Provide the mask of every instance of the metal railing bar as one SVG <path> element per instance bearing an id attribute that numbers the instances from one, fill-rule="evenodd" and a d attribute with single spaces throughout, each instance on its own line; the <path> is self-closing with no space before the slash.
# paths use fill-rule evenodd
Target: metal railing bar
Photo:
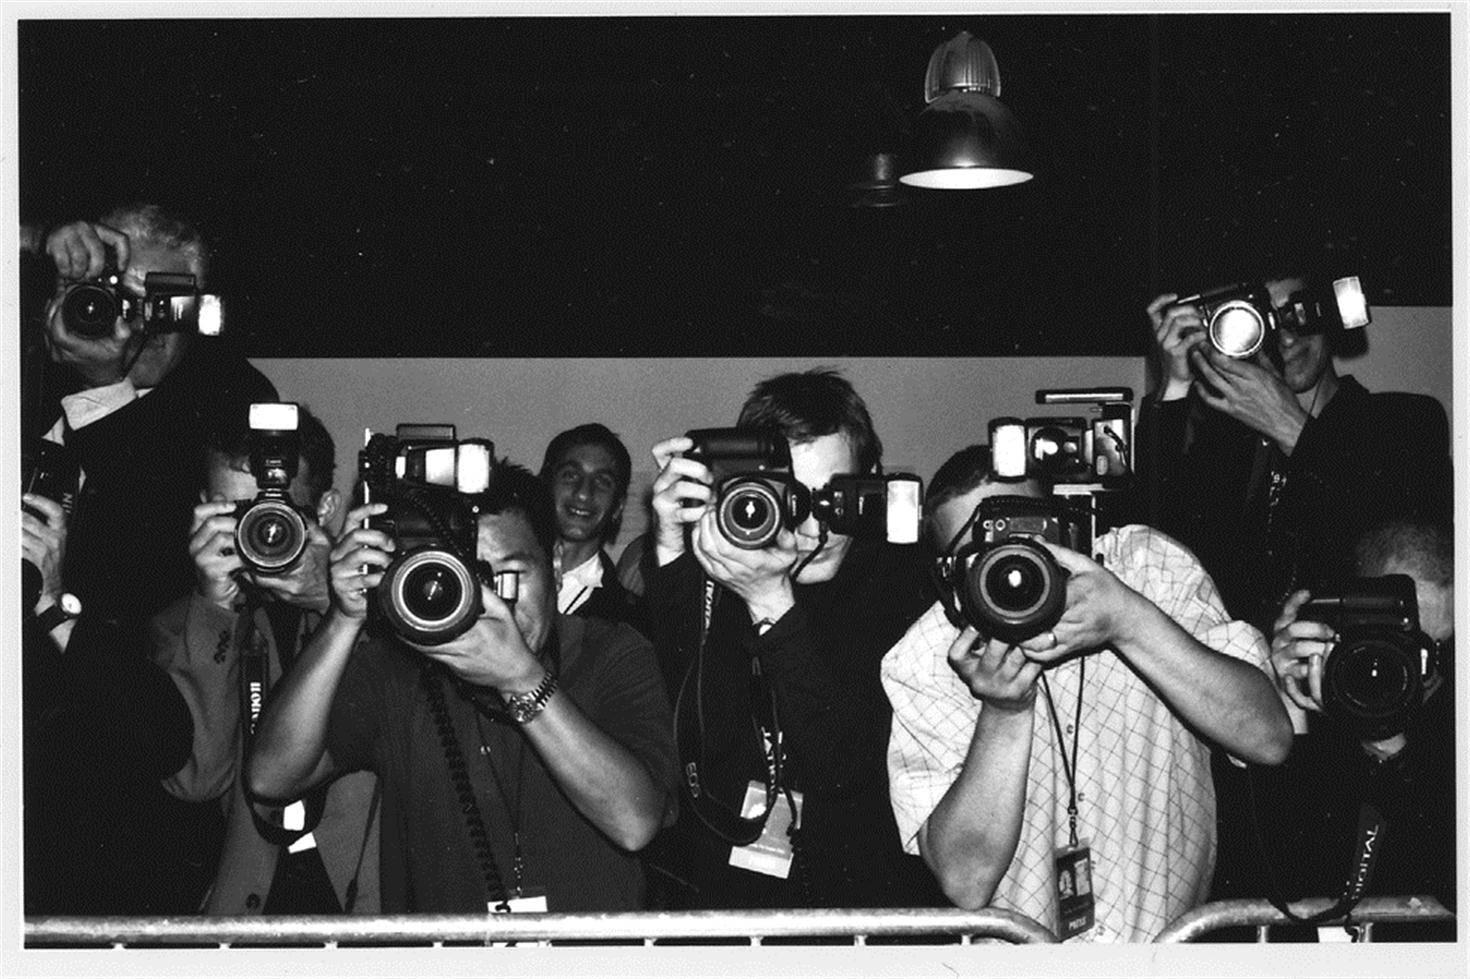
<path id="1" fill-rule="evenodd" d="M 765 938 L 871 937 L 906 938 L 944 936 L 966 945 L 973 934 L 1018 943 L 1057 941 L 1052 931 L 1024 916 L 996 908 L 972 912 L 955 909 L 901 909 L 731 910 L 717 911 L 478 915 L 311 916 L 27 917 L 24 944 L 128 945 L 337 943 L 342 944 L 439 944 L 447 942 L 481 943 L 542 940 L 620 941 L 650 944 L 663 940 L 745 938 L 757 946 Z"/>
<path id="2" fill-rule="evenodd" d="M 1295 923 L 1263 898 L 1213 902 L 1194 909 L 1178 917 L 1154 939 L 1160 943 L 1195 942 L 1205 933 L 1235 926 L 1257 926 L 1258 941 L 1268 941 L 1268 927 L 1290 925 Z M 1366 897 L 1348 914 L 1330 920 L 1322 924 L 1365 923 L 1422 923 L 1454 920 L 1456 916 L 1431 896 Z M 1328 898 L 1312 898 L 1288 903 L 1293 914 L 1305 917 L 1327 910 L 1336 902 Z"/>

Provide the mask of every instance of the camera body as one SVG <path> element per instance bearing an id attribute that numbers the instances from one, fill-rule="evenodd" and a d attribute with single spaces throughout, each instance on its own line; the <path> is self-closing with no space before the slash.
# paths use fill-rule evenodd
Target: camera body
<path id="1" fill-rule="evenodd" d="M 22 438 L 21 492 L 42 496 L 56 502 L 69 517 L 74 508 L 80 487 L 81 466 L 75 450 L 65 445 L 39 437 Z M 40 571 L 32 562 L 22 558 L 22 609 L 32 609 L 39 599 L 43 583 Z M 35 516 L 41 517 L 34 509 L 25 507 Z"/>
<path id="2" fill-rule="evenodd" d="M 917 543 L 921 527 L 922 481 L 911 475 L 834 475 L 826 486 L 812 492 L 792 475 L 789 442 L 779 433 L 738 429 L 697 429 L 686 434 L 695 444 L 685 455 L 708 466 L 712 472 L 717 527 L 726 540 L 743 549 L 760 549 L 774 543 L 782 529 L 791 530 L 813 515 L 832 533 L 899 543 Z"/>
<path id="3" fill-rule="evenodd" d="M 1323 663 L 1322 696 L 1325 711 L 1364 740 L 1380 740 L 1402 732 L 1408 717 L 1422 702 L 1424 679 L 1436 666 L 1432 658 L 1434 644 L 1420 631 L 1416 594 L 1412 577 L 1395 574 L 1374 578 L 1351 578 L 1335 591 L 1314 596 L 1299 609 L 1298 619 L 1325 623 L 1333 628 L 1337 636 Z"/>
<path id="4" fill-rule="evenodd" d="M 476 559 L 478 521 L 492 487 L 494 444 L 486 439 L 458 440 L 453 424 L 399 424 L 394 435 L 370 433 L 358 459 L 364 502 L 386 503 L 388 511 L 368 519 L 368 526 L 388 534 L 398 547 L 374 593 L 373 611 L 402 637 L 425 646 L 449 642 L 469 629 L 482 612 L 480 582 L 492 583 L 499 597 L 512 603 L 518 595 L 518 578 L 513 572 L 496 575 L 487 563 Z"/>
<path id="5" fill-rule="evenodd" d="M 723 537 L 737 547 L 753 550 L 766 547 L 773 543 L 783 529 L 793 529 L 809 516 L 811 504 L 810 493 L 792 474 L 789 444 L 782 435 L 772 432 L 735 429 L 697 429 L 685 433 L 695 443 L 684 455 L 710 468 L 715 494 L 716 523 Z"/>
<path id="6" fill-rule="evenodd" d="M 249 468 L 259 488 L 255 500 L 238 502 L 236 509 L 235 548 L 245 566 L 256 573 L 270 575 L 284 573 L 296 565 L 305 551 L 309 539 L 307 521 L 312 516 L 310 511 L 296 505 L 288 492 L 298 470 L 299 450 L 299 407 L 294 403 L 272 403 L 251 403 L 249 410 Z"/>
<path id="7" fill-rule="evenodd" d="M 145 276 L 144 296 L 139 300 L 122 285 L 122 273 L 109 267 L 97 278 L 76 283 L 66 289 L 61 300 L 61 317 L 68 332 L 81 338 L 95 340 L 110 336 L 119 317 L 127 321 L 140 320 L 145 333 L 187 332 L 217 337 L 223 330 L 223 303 L 218 295 L 199 293 L 195 276 L 187 274 L 152 272 Z"/>
<path id="8" fill-rule="evenodd" d="M 1287 328 L 1300 335 L 1347 329 L 1359 329 L 1371 323 L 1371 315 L 1358 277 L 1350 276 L 1334 280 L 1325 287 L 1310 284 L 1294 293 L 1279 307 L 1274 304 L 1266 284 L 1245 282 L 1227 285 L 1177 300 L 1173 305 L 1194 305 L 1205 322 L 1209 343 L 1222 354 L 1237 359 L 1251 357 L 1264 347 L 1273 352 L 1275 346 L 1266 346 L 1266 341 L 1277 329 Z"/>
<path id="9" fill-rule="evenodd" d="M 1134 472 L 1132 391 L 1128 388 L 1038 390 L 1035 395 L 1038 405 L 1093 405 L 1089 414 L 1068 416 L 1000 417 L 989 422 L 989 435 L 995 472 L 1002 479 L 1043 478 L 1054 486 L 1076 487 L 1078 492 L 1119 489 L 1128 485 Z"/>
<path id="10" fill-rule="evenodd" d="M 942 583 L 956 596 L 963 619 L 987 636 L 1007 642 L 1020 642 L 1054 627 L 1065 606 L 1067 573 L 1041 543 L 1049 543 L 1087 554 L 1092 544 L 1089 514 L 1064 498 L 1045 498 L 1002 495 L 984 498 L 978 505 L 971 540 L 946 561 Z"/>

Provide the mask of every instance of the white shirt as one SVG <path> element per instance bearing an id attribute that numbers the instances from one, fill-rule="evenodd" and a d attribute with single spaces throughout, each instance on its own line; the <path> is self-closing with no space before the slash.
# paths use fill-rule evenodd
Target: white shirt
<path id="1" fill-rule="evenodd" d="M 593 590 L 601 586 L 603 578 L 603 572 L 599 551 L 570 571 L 563 571 L 558 592 L 558 611 L 563 614 L 569 614 L 586 602 L 590 597 Z"/>
<path id="2" fill-rule="evenodd" d="M 1062 662 L 1045 671 L 1065 743 L 1059 744 L 1046 698 L 1038 693 L 1022 824 L 1016 852 L 994 894 L 991 905 L 1021 913 L 1059 932 L 1054 854 L 1068 842 L 1068 784 L 1061 751 L 1071 754 L 1079 692 L 1083 696 L 1077 764 L 1078 840 L 1091 848 L 1096 925 L 1078 941 L 1149 941 L 1177 916 L 1205 900 L 1216 856 L 1215 799 L 1208 749 L 1114 650 L 1104 649 L 1085 656 L 1084 687 L 1079 691 L 1079 657 Z M 936 603 L 882 660 L 882 681 L 894 709 L 888 756 L 892 805 L 906 851 L 918 853 L 917 833 L 961 772 L 982 705 L 949 665 L 946 652 L 958 633 Z M 1093 545 L 1106 567 L 1208 647 L 1266 670 L 1269 650 L 1262 635 L 1247 623 L 1230 619 L 1210 578 L 1186 549 L 1158 531 L 1134 525 L 1103 533 Z"/>

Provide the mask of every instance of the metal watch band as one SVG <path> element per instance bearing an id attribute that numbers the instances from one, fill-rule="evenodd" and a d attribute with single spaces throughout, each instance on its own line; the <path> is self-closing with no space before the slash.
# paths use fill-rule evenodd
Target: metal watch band
<path id="1" fill-rule="evenodd" d="M 553 672 L 548 670 L 544 679 L 534 690 L 505 697 L 504 704 L 506 712 L 519 724 L 525 724 L 536 716 L 543 710 L 558 687 L 558 676 Z"/>
<path id="2" fill-rule="evenodd" d="M 48 634 L 64 622 L 76 618 L 79 613 L 79 604 L 71 595 L 66 594 L 56 603 L 47 608 L 35 618 L 42 632 Z"/>

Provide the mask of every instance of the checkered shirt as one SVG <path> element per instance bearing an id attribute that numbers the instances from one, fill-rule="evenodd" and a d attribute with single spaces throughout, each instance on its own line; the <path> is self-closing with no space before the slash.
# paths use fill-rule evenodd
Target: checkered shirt
<path id="1" fill-rule="evenodd" d="M 1215 798 L 1207 750 L 1115 651 L 1106 649 L 1087 655 L 1077 764 L 1078 840 L 1091 847 L 1096 924 L 1080 941 L 1149 941 L 1172 920 L 1204 899 L 1215 860 Z M 949 666 L 946 652 L 958 633 L 936 603 L 908 631 L 882 662 L 882 679 L 894 711 L 888 757 L 892 804 L 906 850 L 918 853 L 917 832 L 960 773 L 982 705 Z M 1212 581 L 1189 551 L 1170 538 L 1148 527 L 1132 525 L 1101 534 L 1092 549 L 1121 581 L 1150 600 L 1208 647 L 1267 670 L 1268 648 L 1262 634 L 1244 622 L 1229 620 Z M 991 901 L 993 906 L 1010 909 L 1059 931 L 1054 856 L 1068 842 L 1068 783 L 1046 697 L 1037 695 L 1025 807 L 1017 850 Z M 1048 668 L 1046 674 L 1056 712 L 1071 752 L 1081 657 Z"/>

